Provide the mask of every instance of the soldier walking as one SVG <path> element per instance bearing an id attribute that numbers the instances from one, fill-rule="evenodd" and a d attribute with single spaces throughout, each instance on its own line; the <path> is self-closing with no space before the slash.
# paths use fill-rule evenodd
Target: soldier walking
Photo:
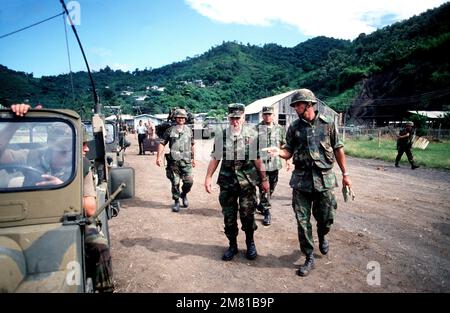
<path id="1" fill-rule="evenodd" d="M 414 122 L 407 122 L 404 128 L 400 132 L 397 138 L 397 147 L 398 153 L 395 162 L 395 167 L 399 167 L 399 163 L 404 152 L 405 152 L 410 163 L 413 170 L 420 167 L 414 160 L 412 152 L 412 144 L 415 136 L 415 132 L 413 130 Z"/>
<path id="2" fill-rule="evenodd" d="M 261 157 L 264 164 L 270 187 L 269 194 L 260 189 L 259 196 L 259 204 L 257 208 L 264 216 L 263 225 L 268 226 L 271 224 L 271 212 L 270 214 L 271 205 L 270 200 L 277 184 L 279 171 L 282 167 L 281 159 L 279 156 L 271 157 L 267 151 L 261 150 L 261 148 L 274 147 L 282 148 L 285 144 L 285 129 L 273 121 L 273 106 L 264 106 L 262 110 L 263 121 L 258 124 L 259 145 Z M 290 162 L 286 160 L 287 169 L 290 170 Z"/>
<path id="3" fill-rule="evenodd" d="M 271 155 L 278 155 L 285 159 L 293 158 L 295 169 L 292 174 L 290 185 L 293 189 L 293 209 L 297 220 L 300 248 L 306 257 L 305 263 L 297 271 L 298 276 L 307 276 L 315 265 L 313 252 L 314 244 L 310 218 L 312 213 L 317 222 L 317 230 L 320 252 L 325 255 L 329 250 L 329 244 L 325 237 L 329 232 L 334 220 L 337 205 L 333 190 L 337 186 L 337 180 L 333 170 L 334 161 L 337 161 L 343 176 L 342 185 L 351 187 L 352 183 L 347 172 L 345 155 L 342 142 L 339 140 L 336 126 L 333 120 L 319 113 L 315 106 L 317 100 L 313 92 L 307 89 L 300 89 L 292 95 L 290 106 L 295 109 L 299 117 L 289 127 L 286 136 L 286 144 L 283 149 L 270 148 Z"/>
<path id="4" fill-rule="evenodd" d="M 229 247 L 222 256 L 223 261 L 230 261 L 238 252 L 237 239 L 238 231 L 237 214 L 239 213 L 243 231 L 245 232 L 247 249 L 245 258 L 252 260 L 258 256 L 254 240 L 254 232 L 257 228 L 254 217 L 256 206 L 256 187 L 262 180 L 261 187 L 267 194 L 269 190 L 268 179 L 264 170 L 262 161 L 259 157 L 257 142 L 257 133 L 254 128 L 244 124 L 244 114 L 245 108 L 243 104 L 230 104 L 228 108 L 229 126 L 221 132 L 216 135 L 212 154 L 205 179 L 205 190 L 210 194 L 212 190 L 212 177 L 222 159 L 222 162 L 217 182 L 220 187 L 219 200 L 224 218 L 224 228 L 225 234 L 229 241 Z"/>
<path id="5" fill-rule="evenodd" d="M 165 145 L 169 142 L 170 153 L 166 155 L 167 166 L 166 167 L 166 176 L 170 181 L 172 186 L 171 190 L 174 203 L 172 207 L 172 212 L 179 212 L 180 208 L 180 204 L 179 200 L 181 197 L 182 201 L 183 207 L 187 208 L 189 204 L 187 196 L 193 184 L 192 168 L 195 167 L 194 152 L 194 140 L 192 131 L 189 127 L 185 125 L 187 114 L 184 109 L 177 109 L 173 115 L 177 124 L 167 129 L 163 136 L 158 149 L 156 163 L 160 167 L 163 163 L 162 157 Z M 183 182 L 180 193 L 180 180 Z"/>

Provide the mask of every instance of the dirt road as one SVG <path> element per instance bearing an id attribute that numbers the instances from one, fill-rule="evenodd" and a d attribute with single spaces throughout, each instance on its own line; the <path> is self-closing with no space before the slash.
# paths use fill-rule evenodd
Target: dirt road
<path id="1" fill-rule="evenodd" d="M 123 203 L 120 215 L 109 222 L 115 278 L 118 292 L 188 292 L 192 293 L 213 292 L 440 292 L 450 292 L 450 172 L 421 168 L 413 171 L 406 167 L 398 168 L 381 161 L 348 158 L 348 165 L 357 198 L 352 202 L 344 202 L 340 189 L 336 189 L 338 204 L 337 218 L 330 234 L 330 254 L 321 256 L 316 243 L 316 269 L 305 279 L 294 274 L 304 259 L 299 250 L 296 221 L 291 207 L 291 190 L 288 184 L 291 172 L 280 171 L 280 180 L 272 200 L 273 224 L 268 227 L 262 225 L 262 215 L 256 214 L 258 229 L 254 235 L 259 257 L 253 262 L 245 258 L 245 235 L 241 231 L 238 238 L 240 253 L 230 262 L 221 261 L 221 257 L 228 243 L 223 231 L 223 222 L 218 197 L 218 186 L 211 196 L 204 191 L 203 183 L 212 141 L 197 141 L 198 155 L 201 159 L 194 170 L 194 186 L 189 196 L 191 207 L 174 214 L 171 210 L 170 182 L 165 178 L 165 169 L 155 166 L 156 155 L 137 156 L 136 138 L 128 137 L 134 143 L 127 151 L 126 162 L 136 170 L 136 198 Z"/>

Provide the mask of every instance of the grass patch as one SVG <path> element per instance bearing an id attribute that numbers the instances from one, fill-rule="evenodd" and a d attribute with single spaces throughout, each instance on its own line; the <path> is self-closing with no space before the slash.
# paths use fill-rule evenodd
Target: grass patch
<path id="1" fill-rule="evenodd" d="M 345 151 L 347 155 L 361 158 L 378 159 L 394 163 L 397 154 L 396 145 L 396 141 L 391 139 L 381 139 L 379 143 L 377 139 L 369 139 L 361 136 L 359 139 L 346 139 L 345 144 Z M 422 166 L 433 168 L 450 169 L 450 142 L 449 140 L 441 142 L 430 142 L 430 143 L 425 150 L 414 148 L 413 151 L 413 155 L 417 163 Z M 410 166 L 405 153 L 399 163 Z"/>

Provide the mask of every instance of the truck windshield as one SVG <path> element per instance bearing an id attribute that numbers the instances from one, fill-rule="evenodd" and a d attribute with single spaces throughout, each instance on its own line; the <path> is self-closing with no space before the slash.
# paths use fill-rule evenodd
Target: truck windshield
<path id="1" fill-rule="evenodd" d="M 27 119 L 26 121 L 8 120 L 0 119 L 0 192 L 8 192 L 24 190 L 47 189 L 57 188 L 69 183 L 75 173 L 75 134 L 73 126 L 63 120 L 54 119 L 50 120 L 45 119 Z"/>

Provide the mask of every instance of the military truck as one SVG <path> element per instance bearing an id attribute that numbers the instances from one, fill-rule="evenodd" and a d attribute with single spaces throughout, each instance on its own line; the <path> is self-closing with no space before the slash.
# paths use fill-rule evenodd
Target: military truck
<path id="1" fill-rule="evenodd" d="M 86 270 L 84 242 L 84 225 L 90 221 L 85 215 L 82 207 L 83 189 L 83 126 L 79 114 L 70 110 L 62 110 L 41 109 L 29 111 L 24 117 L 18 117 L 9 110 L 0 110 L 0 292 L 93 292 L 91 278 L 86 276 Z M 117 161 L 108 155 L 105 143 L 107 126 L 100 114 L 96 113 L 91 120 L 93 154 L 91 155 L 97 195 L 97 216 L 102 222 L 102 231 L 108 239 L 108 219 L 112 218 L 118 211 L 120 199 L 128 199 L 134 196 L 134 172 L 132 168 L 117 166 Z M 44 170 L 45 166 L 56 169 L 54 175 L 59 179 L 51 182 L 42 180 L 48 172 Z"/>

